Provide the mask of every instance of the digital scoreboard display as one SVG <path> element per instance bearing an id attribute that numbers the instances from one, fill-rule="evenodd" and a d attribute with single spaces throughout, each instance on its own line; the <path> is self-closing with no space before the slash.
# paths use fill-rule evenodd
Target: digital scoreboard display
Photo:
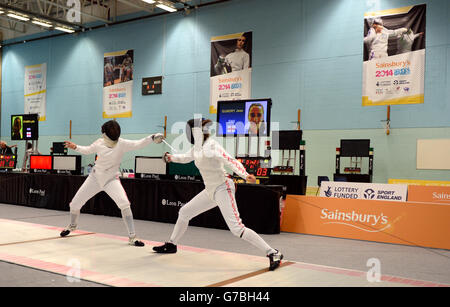
<path id="1" fill-rule="evenodd" d="M 14 155 L 0 155 L 0 169 L 14 169 L 16 165 L 16 156 Z"/>
<path id="2" fill-rule="evenodd" d="M 158 77 L 154 77 L 144 78 L 142 80 L 142 95 L 162 94 L 162 76 L 156 76 Z"/>
<path id="3" fill-rule="evenodd" d="M 260 158 L 238 158 L 237 160 L 242 164 L 248 173 L 257 177 L 265 178 L 269 176 L 271 172 L 270 161 L 270 159 Z"/>

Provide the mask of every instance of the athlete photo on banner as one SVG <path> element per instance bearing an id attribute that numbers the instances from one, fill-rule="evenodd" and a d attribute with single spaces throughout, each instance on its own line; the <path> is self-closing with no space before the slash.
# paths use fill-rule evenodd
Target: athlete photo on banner
<path id="1" fill-rule="evenodd" d="M 362 106 L 383 105 L 408 104 L 424 103 L 425 52 L 426 4 L 423 4 L 381 11 L 365 13 L 364 24 L 364 37 L 363 44 L 364 48 L 363 61 L 363 85 Z"/>
<path id="2" fill-rule="evenodd" d="M 244 32 L 227 35 L 214 37 L 211 40 L 210 89 L 210 113 L 217 113 L 217 101 L 222 100 L 228 100 L 245 99 L 250 98 L 251 94 L 252 40 L 252 32 Z"/>
<path id="3" fill-rule="evenodd" d="M 133 50 L 124 50 L 120 51 L 114 52 L 104 54 L 103 94 L 103 118 L 132 117 L 132 99 L 133 77 L 133 72 L 134 54 Z"/>

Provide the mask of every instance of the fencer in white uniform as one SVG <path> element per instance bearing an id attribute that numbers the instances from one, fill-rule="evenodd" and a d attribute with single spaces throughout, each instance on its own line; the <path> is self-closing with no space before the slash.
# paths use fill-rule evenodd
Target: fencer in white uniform
<path id="1" fill-rule="evenodd" d="M 152 143 L 161 143 L 163 139 L 163 135 L 158 133 L 150 135 L 139 140 L 129 140 L 120 138 L 120 125 L 115 121 L 111 120 L 103 124 L 102 129 L 102 133 L 103 137 L 98 139 L 89 146 L 80 146 L 68 141 L 65 142 L 66 146 L 82 154 L 90 154 L 97 153 L 97 159 L 93 168 L 88 177 L 74 196 L 70 204 L 70 225 L 60 233 L 62 237 L 66 236 L 77 228 L 78 221 L 81 209 L 89 199 L 101 191 L 105 191 L 113 200 L 121 211 L 123 221 L 128 231 L 130 245 L 139 246 L 144 246 L 143 242 L 136 239 L 133 217 L 128 198 L 119 178 L 120 173 L 119 169 L 124 153 L 142 148 Z"/>
<path id="2" fill-rule="evenodd" d="M 229 54 L 225 57 L 225 63 L 231 67 L 231 71 L 234 72 L 234 71 L 238 71 L 249 68 L 250 62 L 250 57 L 248 53 L 242 49 L 237 48 L 235 51 Z"/>
<path id="3" fill-rule="evenodd" d="M 423 32 L 415 34 L 413 32 L 410 28 L 405 34 L 399 35 L 397 43 L 397 52 L 398 54 L 410 52 L 412 51 L 412 47 L 415 40 L 419 37 L 423 35 Z"/>
<path id="4" fill-rule="evenodd" d="M 246 41 L 246 36 L 242 36 L 237 39 L 236 46 L 235 50 L 224 57 L 223 55 L 220 55 L 217 62 L 214 66 L 214 68 L 216 75 L 220 75 L 225 74 L 232 72 L 248 69 L 250 65 L 250 56 L 244 49 Z"/>
<path id="5" fill-rule="evenodd" d="M 166 153 L 164 157 L 166 162 L 187 163 L 193 161 L 199 170 L 204 182 L 205 189 L 197 195 L 180 209 L 178 214 L 178 218 L 169 241 L 163 245 L 154 247 L 153 250 L 158 253 L 176 253 L 177 249 L 177 244 L 185 232 L 191 219 L 200 214 L 208 210 L 218 206 L 227 225 L 234 235 L 252 244 L 263 252 L 269 257 L 270 261 L 269 269 L 274 270 L 279 266 L 283 256 L 279 251 L 272 248 L 255 232 L 244 225 L 239 215 L 235 197 L 235 186 L 233 181 L 226 172 L 224 166 L 229 167 L 234 173 L 252 183 L 256 182 L 256 178 L 252 175 L 248 174 L 242 164 L 227 153 L 222 146 L 210 137 L 207 131 L 208 127 L 212 122 L 209 120 L 200 119 L 198 120 L 189 120 L 186 128 L 188 140 L 194 145 L 188 153 L 184 154 L 170 154 Z"/>
<path id="6" fill-rule="evenodd" d="M 387 29 L 383 26 L 383 22 L 380 18 L 376 18 L 373 23 L 367 35 L 364 39 L 364 43 L 368 45 L 369 51 L 369 60 L 377 59 L 389 56 L 388 55 L 388 42 L 390 37 L 397 37 L 407 32 L 407 28 L 402 28 L 394 30 Z"/>

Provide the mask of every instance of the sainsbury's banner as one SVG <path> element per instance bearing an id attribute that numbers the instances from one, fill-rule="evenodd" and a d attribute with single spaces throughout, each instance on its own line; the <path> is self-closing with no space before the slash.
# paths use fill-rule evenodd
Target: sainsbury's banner
<path id="1" fill-rule="evenodd" d="M 114 52 L 104 54 L 103 102 L 103 118 L 132 117 L 132 101 L 133 79 L 134 54 L 133 50 L 124 50 L 120 51 Z"/>
<path id="2" fill-rule="evenodd" d="M 446 204 L 450 205 L 450 186 L 430 186 L 410 185 L 408 188 L 408 201 L 425 202 L 430 202 L 435 203 Z"/>
<path id="3" fill-rule="evenodd" d="M 408 179 L 388 179 L 388 183 L 391 184 L 402 184 L 413 185 L 432 186 L 446 186 L 450 187 L 450 181 L 427 180 Z"/>
<path id="4" fill-rule="evenodd" d="M 425 26 L 426 4 L 374 12 L 365 13 L 364 28 L 363 87 L 362 106 L 383 105 L 408 104 L 424 103 L 425 51 Z"/>
<path id="5" fill-rule="evenodd" d="M 407 199 L 408 186 L 401 184 L 384 184 L 368 183 L 346 182 L 323 181 L 320 188 L 320 196 L 323 197 L 334 198 L 357 199 L 375 200 L 396 201 L 405 202 Z"/>
<path id="6" fill-rule="evenodd" d="M 211 37 L 210 97 L 210 113 L 213 114 L 217 113 L 217 102 L 223 100 L 233 100 L 246 99 L 251 97 L 252 54 L 252 32 L 238 33 L 215 37 Z"/>
<path id="7" fill-rule="evenodd" d="M 344 199 L 297 195 L 287 195 L 282 215 L 281 231 L 317 235 L 399 244 L 437 248 L 450 249 L 450 240 L 448 235 L 450 231 L 450 206 L 434 203 L 402 202 L 398 204 L 383 200 L 369 201 L 362 199 Z"/>
<path id="8" fill-rule="evenodd" d="M 24 114 L 32 114 L 36 113 L 39 114 L 39 121 L 46 121 L 46 85 L 47 63 L 35 65 L 29 66 L 25 66 L 24 95 Z"/>

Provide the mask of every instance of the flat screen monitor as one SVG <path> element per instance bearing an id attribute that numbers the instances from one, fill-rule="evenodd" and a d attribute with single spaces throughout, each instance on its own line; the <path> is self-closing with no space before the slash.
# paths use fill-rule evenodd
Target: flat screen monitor
<path id="1" fill-rule="evenodd" d="M 81 167 L 81 156 L 79 155 L 66 155 L 64 156 L 53 156 L 53 170 L 60 171 L 76 171 L 80 169 Z"/>
<path id="2" fill-rule="evenodd" d="M 166 175 L 167 171 L 167 165 L 163 160 L 161 157 L 154 157 L 136 156 L 135 159 L 135 173 L 144 174 L 151 174 Z"/>
<path id="3" fill-rule="evenodd" d="M 33 170 L 52 170 L 52 156 L 50 155 L 31 155 L 30 158 L 30 169 Z"/>
<path id="4" fill-rule="evenodd" d="M 52 147 L 53 149 L 53 153 L 62 154 L 63 154 L 67 153 L 67 149 L 64 144 L 64 142 L 53 142 Z"/>
<path id="5" fill-rule="evenodd" d="M 198 169 L 195 165 L 194 161 L 185 164 L 181 163 L 176 163 L 172 162 L 168 164 L 168 174 L 171 175 L 192 176 L 200 176 L 200 173 Z"/>
<path id="6" fill-rule="evenodd" d="M 11 140 L 38 140 L 39 134 L 39 118 L 38 114 L 22 114 L 20 115 L 11 115 Z"/>
<path id="7" fill-rule="evenodd" d="M 272 136 L 272 149 L 277 150 L 299 150 L 301 141 L 302 139 L 302 131 L 300 130 L 285 130 L 281 131 L 273 131 Z"/>
<path id="8" fill-rule="evenodd" d="M 341 139 L 340 144 L 340 156 L 345 157 L 369 157 L 370 139 Z"/>
<path id="9" fill-rule="evenodd" d="M 269 97 L 268 99 L 252 99 L 242 100 L 222 101 L 218 101 L 217 120 L 218 125 L 216 134 L 219 136 L 237 135 L 244 136 L 253 135 L 266 136 L 270 136 L 270 118 L 272 101 Z"/>

